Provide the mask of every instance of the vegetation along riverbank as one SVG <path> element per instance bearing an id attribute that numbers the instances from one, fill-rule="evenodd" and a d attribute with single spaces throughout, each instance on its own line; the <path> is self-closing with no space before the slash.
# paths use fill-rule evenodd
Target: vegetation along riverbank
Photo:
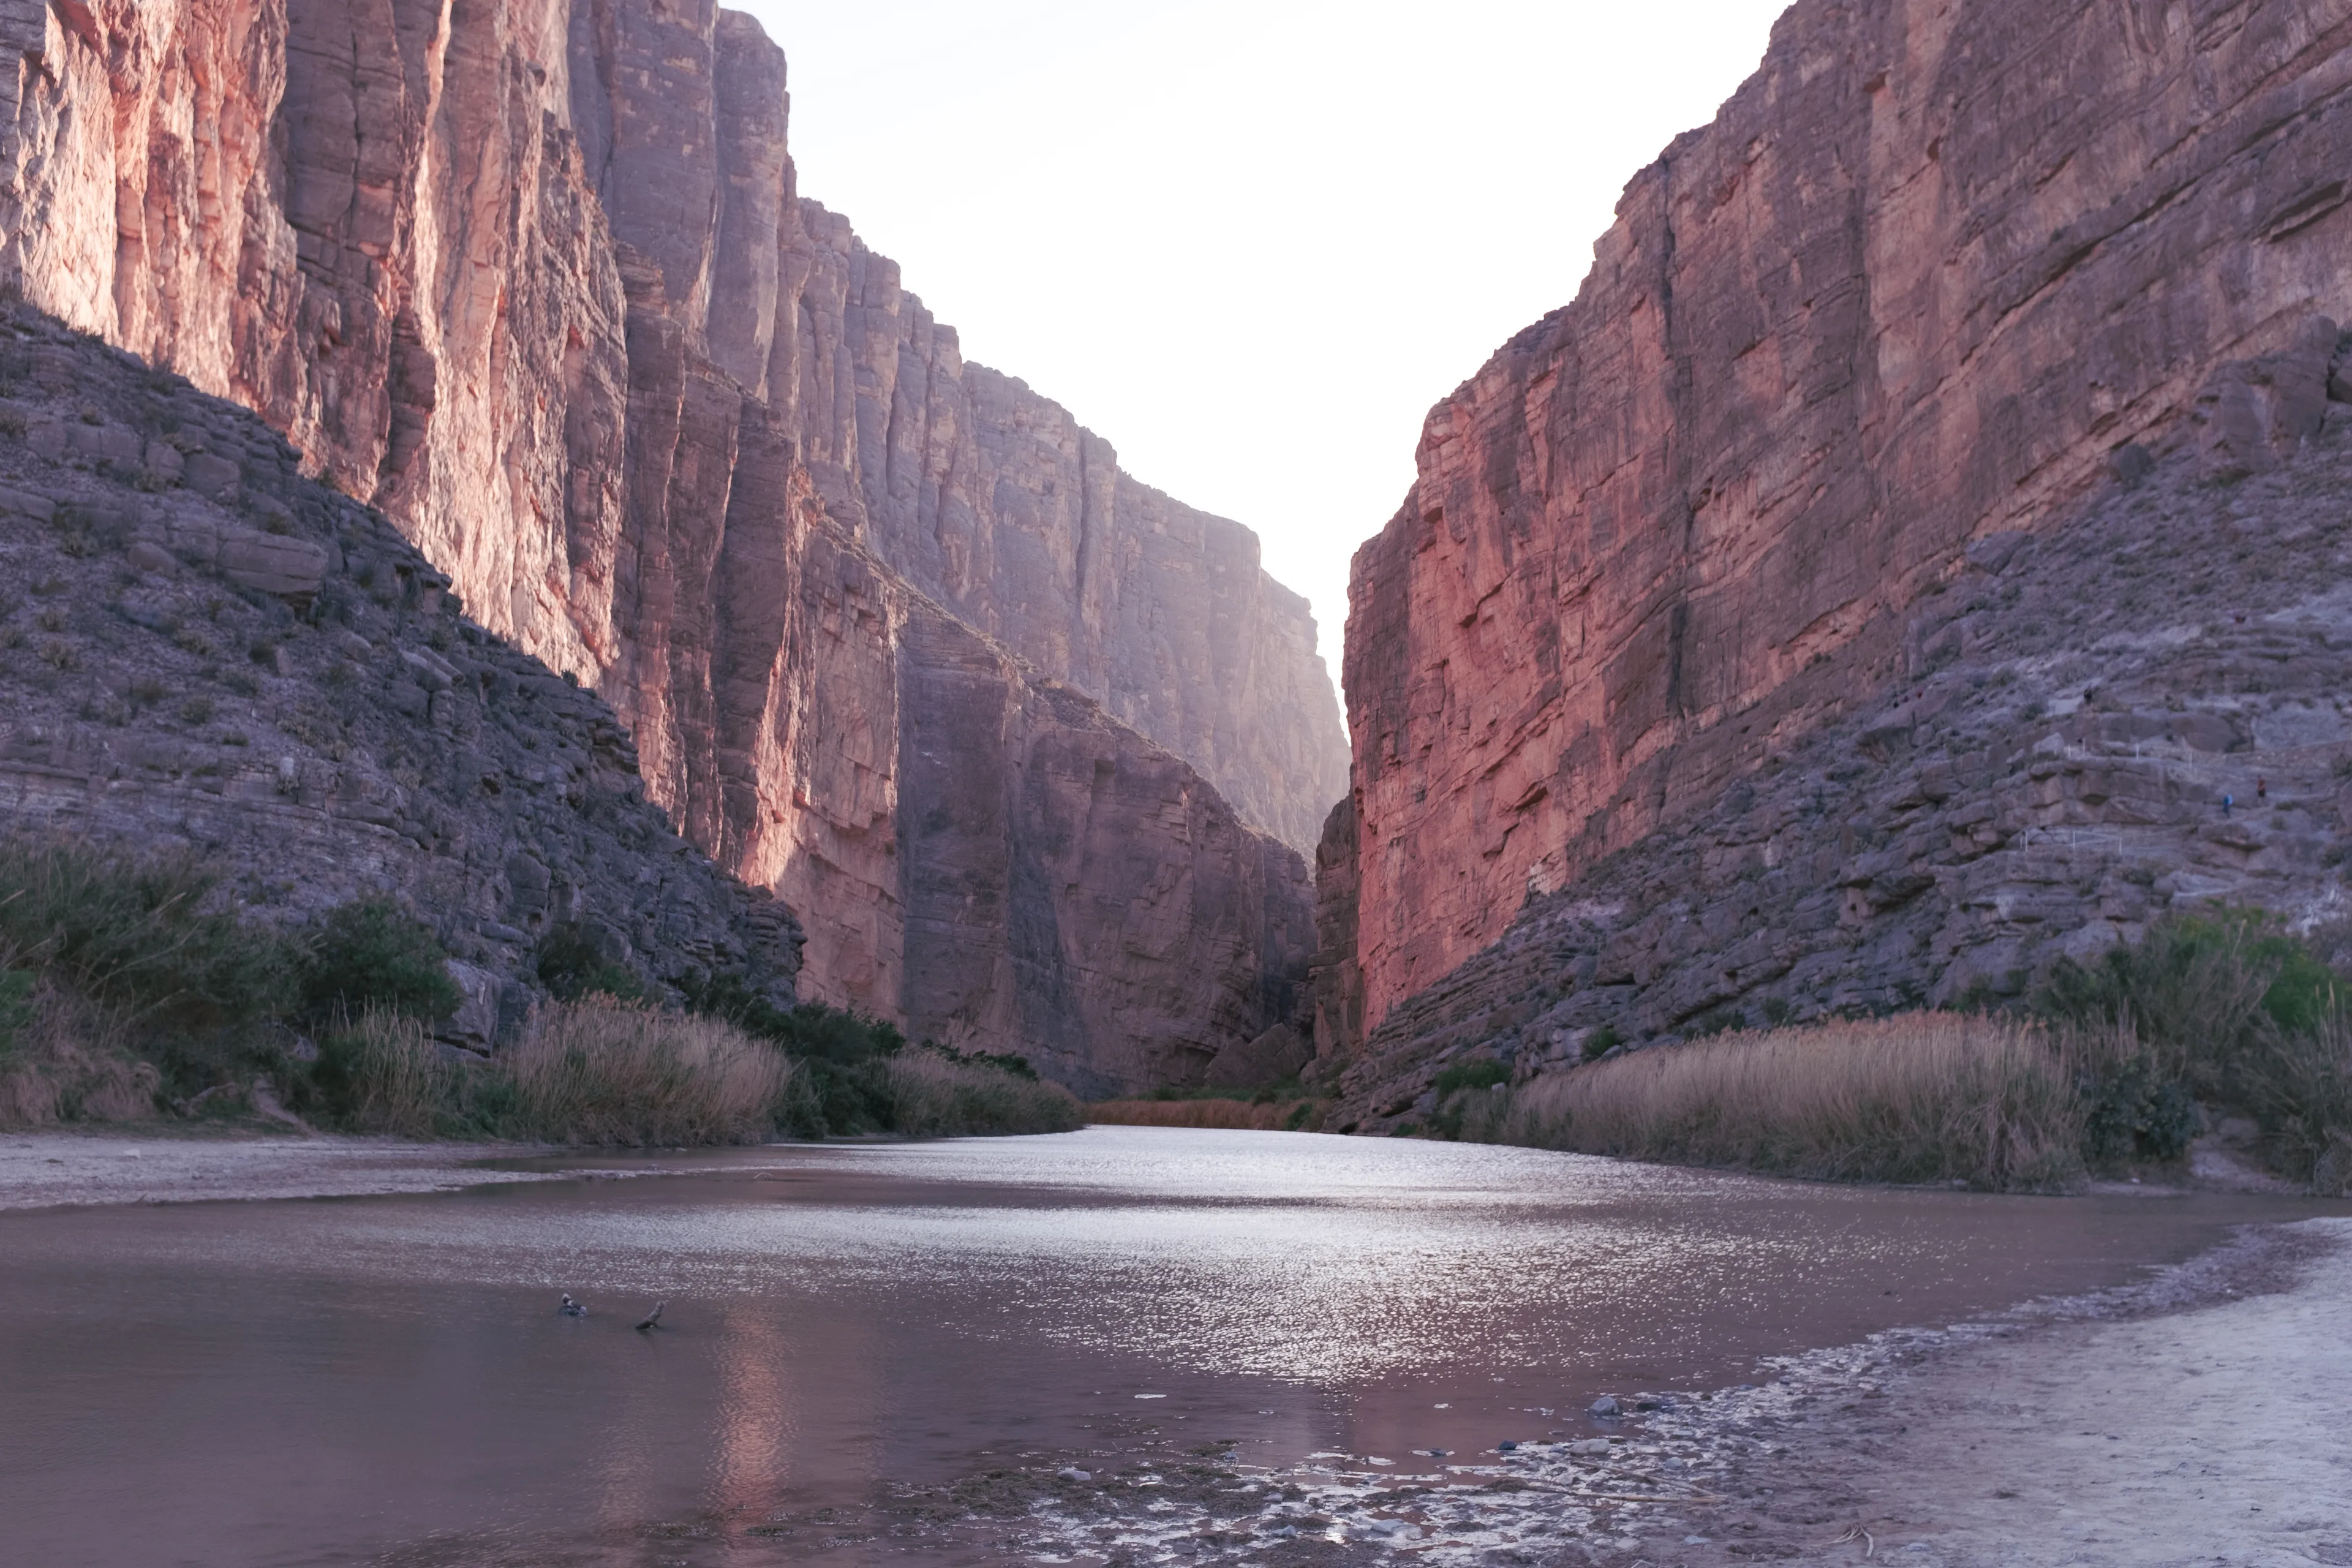
<path id="1" fill-rule="evenodd" d="M 2142 942 L 2056 968 L 2018 1005 L 1996 1011 L 1923 1013 L 1784 1029 L 1732 1032 L 1629 1052 L 1604 1030 L 1588 1040 L 1589 1061 L 1518 1081 L 1501 1060 L 1468 1059 L 1440 1075 L 1413 1132 L 1827 1179 L 1954 1183 L 2001 1190 L 2062 1190 L 2099 1175 L 2186 1175 L 2200 1163 L 2334 1195 L 2352 1190 L 2352 1022 L 2346 987 L 2308 942 L 2254 912 L 2220 911 L 2159 922 Z"/>
<path id="2" fill-rule="evenodd" d="M 675 1006 L 656 1002 L 639 975 L 596 961 L 560 931 L 542 942 L 539 969 L 546 993 L 505 1047 L 485 1055 L 436 1040 L 434 1025 L 463 1002 L 432 929 L 388 898 L 354 900 L 306 924 L 272 924 L 224 906 L 216 870 L 187 855 L 135 853 L 64 839 L 26 837 L 0 844 L 0 1126 L 250 1120 L 399 1136 L 672 1145 L 880 1132 L 919 1136 L 1062 1131 L 1080 1125 L 1078 1102 L 1010 1058 L 971 1057 L 908 1042 L 889 1025 L 814 1005 L 783 1006 L 722 974 L 709 978 Z"/>

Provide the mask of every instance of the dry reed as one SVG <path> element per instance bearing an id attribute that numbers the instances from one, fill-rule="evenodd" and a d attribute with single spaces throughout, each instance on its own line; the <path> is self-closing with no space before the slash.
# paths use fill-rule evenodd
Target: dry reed
<path id="1" fill-rule="evenodd" d="M 443 1130 L 444 1118 L 463 1097 L 462 1068 L 443 1060 L 440 1049 L 422 1022 L 383 1009 L 372 1009 L 333 1032 L 322 1045 L 323 1062 L 341 1089 L 342 1120 L 352 1130 L 418 1138 L 430 1137 Z"/>
<path id="2" fill-rule="evenodd" d="M 514 1126 L 523 1134 L 564 1142 L 646 1145 L 750 1142 L 768 1137 L 776 1125 L 794 1068 L 782 1052 L 716 1018 L 669 1014 L 600 997 L 542 1007 L 524 1038 L 504 1059 L 515 1083 Z"/>
<path id="3" fill-rule="evenodd" d="M 1094 1124 L 1266 1131 L 1297 1129 L 1307 1119 L 1300 1112 L 1311 1112 L 1314 1102 L 1303 1100 L 1259 1102 L 1230 1099 L 1171 1100 L 1130 1100 L 1098 1102 L 1087 1107 L 1087 1120 Z"/>
<path id="4" fill-rule="evenodd" d="M 2083 1114 L 2065 1049 L 2043 1030 L 2007 1019 L 1948 1014 L 1919 1014 L 1883 1020 L 1726 1036 L 1645 1051 L 1541 1078 L 1507 1098 L 1491 1134 L 1498 1141 L 1579 1152 L 1836 1179 L 1967 1183 L 1995 1189 L 2050 1189 L 2081 1179 Z"/>
<path id="5" fill-rule="evenodd" d="M 982 1136 L 1070 1131 L 1084 1124 L 1083 1107 L 1066 1089 L 992 1068 L 956 1062 L 930 1050 L 906 1050 L 889 1058 L 886 1068 L 896 1131 L 907 1137 Z"/>
<path id="6" fill-rule="evenodd" d="M 128 1121 L 153 1117 L 162 1075 L 153 1065 L 131 1054 L 121 1010 L 86 1002 L 45 982 L 35 986 L 11 1027 L 0 1031 L 0 1126 L 46 1125 L 67 1121 Z"/>

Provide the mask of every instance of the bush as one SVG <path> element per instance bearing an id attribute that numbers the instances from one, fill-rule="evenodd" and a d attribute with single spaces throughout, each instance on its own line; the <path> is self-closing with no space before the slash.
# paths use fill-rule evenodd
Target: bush
<path id="1" fill-rule="evenodd" d="M 888 1059 L 906 1047 L 905 1036 L 890 1024 L 814 1002 L 783 1008 L 750 989 L 738 976 L 720 976 L 688 994 L 695 1010 L 725 1021 L 782 1049 L 797 1067 L 782 1125 L 795 1135 L 816 1138 L 896 1131 L 896 1095 L 887 1068 Z"/>
<path id="2" fill-rule="evenodd" d="M 885 1070 L 892 1099 L 892 1120 L 897 1131 L 909 1137 L 997 1135 L 1071 1131 L 1083 1125 L 1087 1118 L 1077 1100 L 1062 1087 L 1022 1078 L 999 1068 L 955 1060 L 943 1052 L 929 1048 L 905 1052 L 891 1058 Z"/>
<path id="3" fill-rule="evenodd" d="M 605 994 L 623 1001 L 639 1001 L 646 996 L 646 984 L 634 969 L 606 955 L 590 934 L 576 923 L 567 922 L 550 931 L 538 946 L 534 968 L 541 983 L 558 1000 L 572 1001 L 592 994 Z"/>
<path id="4" fill-rule="evenodd" d="M 302 969 L 301 1001 L 306 1016 L 321 1021 L 373 1011 L 424 1020 L 441 1018 L 457 1010 L 464 997 L 446 969 L 446 955 L 430 927 L 403 912 L 389 898 L 355 899 L 331 910 L 317 930 Z"/>
<path id="5" fill-rule="evenodd" d="M 425 1138 L 457 1130 L 467 1088 L 461 1067 L 443 1061 L 441 1050 L 419 1020 L 385 1008 L 371 1008 L 330 1032 L 320 1041 L 320 1057 L 309 1074 L 310 1092 L 296 1096 L 302 1108 L 351 1131 Z"/>
<path id="6" fill-rule="evenodd" d="M 1589 1152 L 1836 1179 L 1918 1182 L 1959 1180 L 1994 1189 L 2048 1189 L 2064 1185 L 2081 1175 L 2082 1113 L 2063 1049 L 2045 1030 L 2002 1019 L 1922 1014 L 1751 1035 L 1734 1034 L 1635 1053 L 1538 1079 L 1496 1110 L 1491 1136 L 1499 1141 Z"/>
<path id="7" fill-rule="evenodd" d="M 787 1107 L 787 1091 L 797 1074 L 782 1051 L 717 1018 L 663 1013 L 604 998 L 546 1006 L 506 1061 L 515 1084 L 514 1130 L 527 1136 L 570 1142 L 645 1145 L 754 1142 L 772 1134 Z"/>
<path id="8" fill-rule="evenodd" d="M 46 974 L 79 995 L 125 1009 L 131 1019 L 150 1027 L 185 1030 L 215 1029 L 270 1017 L 284 1005 L 299 957 L 299 948 L 274 932 L 203 908 L 216 879 L 192 858 L 179 855 L 142 857 L 72 841 L 17 839 L 0 845 L 0 962 L 12 970 Z"/>
<path id="9" fill-rule="evenodd" d="M 1433 1087 L 1441 1097 L 1464 1090 L 1481 1090 L 1509 1081 L 1512 1068 L 1501 1061 L 1490 1058 L 1454 1064 L 1436 1075 Z"/>
<path id="10" fill-rule="evenodd" d="M 1319 1107 L 1312 1100 L 1258 1101 L 1225 1098 L 1163 1099 L 1107 1100 L 1086 1107 L 1087 1121 L 1094 1124 L 1264 1131 L 1299 1131 L 1307 1127 Z"/>
<path id="11" fill-rule="evenodd" d="M 2197 1127 L 2197 1100 L 2250 1115 L 2263 1131 L 2263 1153 L 2282 1173 L 2324 1187 L 2352 1180 L 2352 1037 L 2336 974 L 2304 942 L 2263 911 L 2223 910 L 2161 921 L 2135 946 L 2115 948 L 2090 964 L 2062 963 L 2034 994 L 2033 1007 L 2081 1040 L 2082 1092 L 2088 1107 L 2088 1154 L 2099 1165 L 2180 1158 Z"/>

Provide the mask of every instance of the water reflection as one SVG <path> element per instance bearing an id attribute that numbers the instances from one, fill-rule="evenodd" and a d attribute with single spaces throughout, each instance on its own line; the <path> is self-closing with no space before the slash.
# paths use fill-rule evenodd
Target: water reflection
<path id="1" fill-rule="evenodd" d="M 746 1526 L 852 1513 L 889 1481 L 946 1479 L 1034 1453 L 1104 1453 L 1229 1437 L 1268 1463 L 1324 1448 L 1395 1457 L 1541 1434 L 1601 1391 L 1738 1382 L 1763 1356 L 2108 1283 L 2193 1250 L 2234 1220 L 2313 1213 L 2315 1205 L 2229 1199 L 2038 1200 L 1759 1183 L 1519 1151 L 1258 1134 L 1104 1128 L 1067 1138 L 888 1147 L 769 1149 L 623 1162 L 679 1173 L 659 1180 L 499 1186 L 444 1196 L 66 1212 L 1 1216 L 0 1514 L 23 1561 L 52 1563 L 541 1563 L 763 1550 Z M 671 1302 L 659 1332 L 629 1327 L 656 1298 Z M 554 1314 L 560 1289 L 591 1302 L 586 1321 Z"/>

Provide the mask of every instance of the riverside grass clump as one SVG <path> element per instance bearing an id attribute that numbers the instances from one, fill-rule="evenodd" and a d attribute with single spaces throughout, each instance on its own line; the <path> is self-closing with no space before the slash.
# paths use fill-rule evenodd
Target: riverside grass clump
<path id="1" fill-rule="evenodd" d="M 216 870 L 190 854 L 170 851 L 142 853 L 58 835 L 24 834 L 0 840 L 0 1125 L 142 1119 L 215 1088 L 299 1068 L 287 1055 L 297 1028 L 316 1029 L 334 1017 L 375 1008 L 420 1017 L 446 1011 L 457 998 L 433 932 L 384 899 L 353 900 L 308 926 L 275 926 L 222 908 Z"/>
<path id="2" fill-rule="evenodd" d="M 1316 1101 L 1303 1098 L 1277 1098 L 1262 1100 L 1213 1097 L 1210 1098 L 1125 1100 L 1098 1102 L 1087 1107 L 1087 1120 L 1096 1124 L 1256 1131 L 1307 1131 L 1318 1108 Z"/>
<path id="3" fill-rule="evenodd" d="M 2352 1193 L 2352 994 L 2310 943 L 2263 910 L 2220 910 L 2158 921 L 2137 945 L 2114 948 L 2092 963 L 2061 964 L 2033 994 L 2032 1010 L 2082 1041 L 2088 1158 L 2099 1167 L 2178 1160 L 2206 1120 L 2204 1108 L 2250 1119 L 2259 1130 L 2258 1155 L 2278 1173 L 2329 1195 Z"/>
<path id="4" fill-rule="evenodd" d="M 0 838 L 0 1126 L 235 1112 L 261 1078 L 294 1113 L 331 1128 L 424 1137 L 520 1137 L 567 1142 L 674 1142 L 874 1133 L 917 1135 L 1060 1131 L 1076 1124 L 1076 1104 L 1017 1059 L 933 1050 L 942 1067 L 898 1066 L 908 1044 L 890 1025 L 814 1004 L 781 1007 L 724 974 L 688 989 L 684 1013 L 650 1005 L 648 979 L 603 959 L 576 931 L 561 928 L 541 943 L 537 972 L 557 1000 L 541 1007 L 525 1038 L 486 1064 L 435 1043 L 431 1026 L 462 1001 L 434 930 L 383 896 L 351 900 L 304 924 L 276 925 L 223 908 L 217 872 L 196 858 L 29 834 Z"/>
<path id="5" fill-rule="evenodd" d="M 1077 1099 L 1063 1087 L 1016 1075 L 996 1067 L 955 1059 L 932 1047 L 901 1051 L 888 1059 L 886 1073 L 896 1131 L 908 1138 L 1072 1131 L 1084 1125 L 1087 1118 Z"/>
<path id="6" fill-rule="evenodd" d="M 635 1145 L 761 1142 L 773 1134 L 784 1111 L 794 1068 L 783 1052 L 718 1018 L 660 1012 L 640 1005 L 595 997 L 544 1008 L 501 1065 L 515 1085 L 509 1128 L 520 1135 L 552 1141 Z"/>
<path id="7" fill-rule="evenodd" d="M 327 1033 L 307 1085 L 303 1109 L 343 1130 L 417 1137 L 497 1137 L 572 1143 L 675 1146 L 763 1141 L 772 1135 L 784 1110 L 793 1067 L 781 1051 L 721 1022 L 599 997 L 541 1007 L 518 1045 L 493 1062 L 460 1061 L 435 1042 L 424 1024 L 385 1008 L 374 1009 Z"/>
<path id="8" fill-rule="evenodd" d="M 2006 1013 L 1928 1013 L 1708 1037 L 1592 1061 L 1511 1088 L 1499 1062 L 1473 1063 L 1441 1075 L 1425 1131 L 1441 1136 L 1832 1179 L 1965 1183 L 2001 1190 L 2057 1190 L 2090 1175 L 2179 1168 L 2194 1139 L 2221 1119 L 2243 1118 L 2258 1129 L 2253 1154 L 2278 1173 L 2324 1194 L 2352 1194 L 2352 1012 L 2339 978 L 2311 945 L 2265 912 L 2220 910 L 2158 921 L 2139 943 L 2053 968 L 2020 1005 Z"/>
<path id="9" fill-rule="evenodd" d="M 2065 1044 L 2033 1024 L 1990 1016 L 1931 1013 L 1759 1033 L 1730 1034 L 1634 1053 L 1536 1080 L 1516 1094 L 1498 1086 L 1464 1089 L 1463 1137 L 1577 1152 L 1827 1179 L 1965 1183 L 1995 1190 L 2057 1190 L 2083 1177 L 2082 1112 Z"/>

